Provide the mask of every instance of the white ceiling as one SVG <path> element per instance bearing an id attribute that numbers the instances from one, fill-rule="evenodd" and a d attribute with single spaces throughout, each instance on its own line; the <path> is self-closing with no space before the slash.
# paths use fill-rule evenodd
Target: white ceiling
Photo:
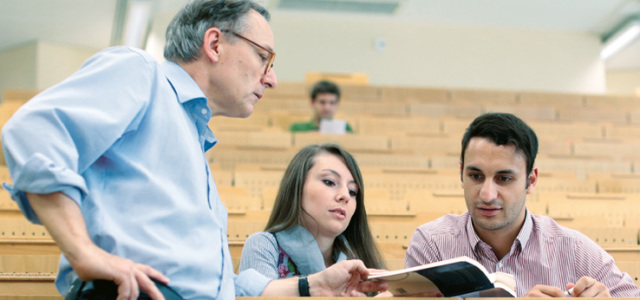
<path id="1" fill-rule="evenodd" d="M 466 26 L 485 26 L 545 30 L 577 31 L 605 36 L 630 17 L 640 15 L 640 0 L 378 0 L 383 2 L 400 1 L 400 6 L 393 16 L 371 16 L 382 18 L 391 18 L 400 22 L 420 22 L 436 24 L 454 24 Z M 128 0 L 0 0 L 0 43 L 0 51 L 9 48 L 35 40 L 39 40 L 87 47 L 98 49 L 110 46 L 117 5 Z M 608 69 L 640 69 L 640 41 L 636 43 L 606 63 Z M 345 18 L 353 17 L 353 13 L 293 11 L 278 8 L 278 0 L 257 0 L 269 8 L 274 17 L 290 14 L 322 13 L 343 14 Z M 145 0 L 153 2 L 155 14 L 173 14 L 187 0 Z M 361 0 L 348 0 L 358 2 L 373 2 Z M 340 0 L 327 0 L 335 2 Z"/>

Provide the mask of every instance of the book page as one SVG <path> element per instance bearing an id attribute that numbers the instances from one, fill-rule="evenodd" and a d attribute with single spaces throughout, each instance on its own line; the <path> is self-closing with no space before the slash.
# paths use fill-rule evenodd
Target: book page
<path id="1" fill-rule="evenodd" d="M 493 277 L 490 277 L 492 282 L 494 282 L 494 285 L 498 286 L 498 283 L 502 285 L 506 288 L 515 291 L 516 287 L 516 281 L 514 276 L 510 274 L 502 272 L 497 272 L 490 275 Z"/>

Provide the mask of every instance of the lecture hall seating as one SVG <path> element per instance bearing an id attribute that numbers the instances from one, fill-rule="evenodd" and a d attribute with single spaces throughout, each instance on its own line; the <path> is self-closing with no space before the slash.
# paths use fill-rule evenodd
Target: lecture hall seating
<path id="1" fill-rule="evenodd" d="M 236 269 L 244 241 L 251 233 L 264 230 L 284 170 L 297 150 L 310 143 L 334 142 L 341 144 L 355 156 L 362 170 L 366 191 L 366 202 L 373 234 L 390 268 L 402 268 L 404 253 L 415 228 L 446 213 L 463 213 L 465 206 L 459 175 L 460 140 L 470 121 L 481 113 L 497 111 L 515 113 L 528 122 L 539 136 L 540 148 L 537 165 L 540 171 L 537 189 L 526 199 L 529 211 L 553 217 L 560 223 L 583 232 L 607 250 L 616 260 L 621 269 L 630 273 L 637 284 L 640 273 L 640 246 L 637 239 L 640 225 L 640 155 L 635 150 L 640 148 L 640 100 L 636 97 L 487 90 L 356 85 L 344 85 L 339 118 L 346 119 L 356 131 L 353 135 L 341 136 L 289 133 L 288 128 L 293 122 L 310 120 L 311 111 L 308 96 L 309 84 L 281 82 L 277 89 L 268 91 L 250 118 L 242 119 L 215 117 L 210 124 L 220 143 L 206 154 L 222 199 L 229 212 L 228 236 Z M 13 201 L 3 191 L 0 203 L 0 295 L 51 297 L 57 299 L 53 281 L 59 250 L 43 228 L 26 222 Z M 38 91 L 5 90 L 0 108 L 0 122 L 4 122 Z M 0 181 L 11 182 L 6 168 L 0 165 Z"/>

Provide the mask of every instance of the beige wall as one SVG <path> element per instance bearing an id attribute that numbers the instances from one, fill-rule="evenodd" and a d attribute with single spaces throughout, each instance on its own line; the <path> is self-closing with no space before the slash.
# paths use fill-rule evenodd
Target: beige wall
<path id="1" fill-rule="evenodd" d="M 607 71 L 607 89 L 608 93 L 617 94 L 626 94 L 624 95 L 634 94 L 640 97 L 640 68 L 635 70 L 611 71 Z"/>
<path id="2" fill-rule="evenodd" d="M 600 42 L 597 36 L 583 33 L 539 31 L 480 27 L 390 23 L 365 19 L 335 20 L 273 16 L 272 23 L 278 55 L 276 62 L 279 79 L 286 81 L 301 81 L 306 71 L 345 72 L 363 72 L 369 74 L 371 84 L 388 85 L 534 90 L 591 93 L 601 93 L 605 91 L 604 64 L 599 60 Z M 383 51 L 374 50 L 373 43 L 378 37 L 387 44 Z"/>
<path id="3" fill-rule="evenodd" d="M 96 52 L 96 50 L 77 47 L 66 45 L 61 45 L 40 41 L 33 42 L 0 52 L 0 64 L 3 68 L 0 71 L 0 90 L 9 89 L 41 90 L 49 87 L 61 81 L 70 75 L 78 69 L 86 59 Z"/>
<path id="4" fill-rule="evenodd" d="M 37 61 L 36 57 L 37 49 L 37 42 L 26 44 L 11 48 L 0 52 L 0 81 L 0 94 L 1 96 L 1 91 L 7 88 L 16 89 L 36 89 L 36 69 Z"/>
<path id="5" fill-rule="evenodd" d="M 38 42 L 37 61 L 38 61 L 37 70 L 37 76 L 36 89 L 44 89 L 58 83 L 79 69 L 86 60 L 98 51 L 97 50 L 65 45 L 54 44 L 46 42 Z"/>

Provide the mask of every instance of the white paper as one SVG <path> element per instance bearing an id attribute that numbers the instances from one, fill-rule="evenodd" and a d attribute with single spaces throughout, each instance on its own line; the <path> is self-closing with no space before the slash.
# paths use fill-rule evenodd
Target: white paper
<path id="1" fill-rule="evenodd" d="M 328 119 L 322 119 L 320 122 L 319 128 L 319 132 L 322 134 L 345 134 L 346 132 L 346 126 L 347 124 L 345 120 L 341 120 L 335 119 L 334 120 Z"/>

